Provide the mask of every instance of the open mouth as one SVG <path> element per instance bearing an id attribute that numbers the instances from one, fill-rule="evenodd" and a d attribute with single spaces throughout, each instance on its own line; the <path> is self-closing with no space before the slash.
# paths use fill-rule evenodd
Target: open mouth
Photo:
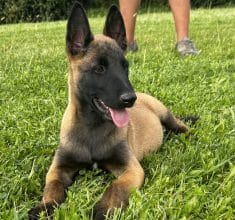
<path id="1" fill-rule="evenodd" d="M 118 127 L 123 127 L 127 126 L 129 121 L 129 117 L 126 109 L 125 108 L 121 109 L 114 109 L 110 107 L 109 107 L 100 99 L 96 97 L 92 99 L 93 103 L 98 110 L 103 114 L 104 114 L 105 118 L 109 120 L 112 120 L 114 124 Z"/>

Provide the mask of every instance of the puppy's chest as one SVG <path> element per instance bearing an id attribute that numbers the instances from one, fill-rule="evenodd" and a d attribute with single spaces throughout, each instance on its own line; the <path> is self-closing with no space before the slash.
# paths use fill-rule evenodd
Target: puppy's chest
<path id="1" fill-rule="evenodd" d="M 101 135 L 98 133 L 94 133 L 85 139 L 87 140 L 79 141 L 78 139 L 78 148 L 85 148 L 87 149 L 92 162 L 95 162 L 99 164 L 106 163 L 121 163 L 121 164 L 125 163 L 126 156 L 128 151 L 126 142 L 124 140 L 113 137 L 109 137 L 113 135 Z"/>
<path id="2" fill-rule="evenodd" d="M 127 162 L 129 154 L 128 147 L 125 140 L 120 139 L 111 133 L 101 133 L 94 130 L 88 133 L 77 132 L 79 133 L 73 135 L 71 140 L 70 138 L 70 147 L 63 146 L 58 150 L 60 157 L 65 164 L 63 165 L 73 166 L 77 166 L 80 164 L 90 164 L 96 163 L 99 165 L 104 165 L 108 163 L 115 164 L 125 165 Z"/>

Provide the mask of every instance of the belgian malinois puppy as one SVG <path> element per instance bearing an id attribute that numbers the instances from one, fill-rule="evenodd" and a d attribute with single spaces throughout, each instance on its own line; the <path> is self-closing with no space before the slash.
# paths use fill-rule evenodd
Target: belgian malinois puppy
<path id="1" fill-rule="evenodd" d="M 66 47 L 69 63 L 70 72 L 68 81 L 69 91 L 68 105 L 63 117 L 60 135 L 60 143 L 46 177 L 46 183 L 42 200 L 40 204 L 29 211 L 29 219 L 37 219 L 40 212 L 45 211 L 47 216 L 52 214 L 54 208 L 64 201 L 66 196 L 66 189 L 72 184 L 73 179 L 79 168 L 96 163 L 100 166 L 112 172 L 117 178 L 106 191 L 101 200 L 93 209 L 93 219 L 104 219 L 107 212 L 111 213 L 117 207 L 126 208 L 131 188 L 140 188 L 144 180 L 144 172 L 139 162 L 145 155 L 157 150 L 163 141 L 163 126 L 175 132 L 185 132 L 189 129 L 183 122 L 176 118 L 161 102 L 146 94 L 135 93 L 128 77 L 128 62 L 124 55 L 126 48 L 126 32 L 121 14 L 115 5 L 110 8 L 104 27 L 103 35 L 93 36 L 85 13 L 80 3 L 75 3 L 67 24 Z"/>

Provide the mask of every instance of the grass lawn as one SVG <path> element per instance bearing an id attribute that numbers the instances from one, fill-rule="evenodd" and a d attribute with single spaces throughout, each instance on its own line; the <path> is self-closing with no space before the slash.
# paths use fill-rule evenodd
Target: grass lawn
<path id="1" fill-rule="evenodd" d="M 147 13 L 141 13 L 138 18 L 136 34 L 140 49 L 138 53 L 127 55 L 130 65 L 130 78 L 136 90 L 148 93 L 160 99 L 177 115 L 200 115 L 200 120 L 192 129 L 193 134 L 189 137 L 182 135 L 169 134 L 162 147 L 158 152 L 147 157 L 142 162 L 146 175 L 144 185 L 140 191 L 133 191 L 129 206 L 123 215 L 118 210 L 113 219 L 143 220 L 168 219 L 235 219 L 235 213 L 235 29 L 235 8 L 209 10 L 203 9 L 192 11 L 191 16 L 191 37 L 201 51 L 200 56 L 183 58 L 176 55 L 174 51 L 174 28 L 171 12 Z M 58 138 L 61 120 L 67 101 L 67 75 L 68 69 L 65 51 L 65 21 L 48 23 L 7 25 L 0 26 L 0 200 L 0 219 L 26 219 L 28 210 L 40 201 L 44 184 L 45 176 L 58 143 Z M 67 200 L 60 208 L 55 211 L 55 219 L 89 219 L 90 211 L 95 203 L 99 200 L 105 189 L 114 179 L 112 175 L 101 171 L 88 171 L 82 170 L 73 185 L 69 190 Z M 103 28 L 104 17 L 93 17 L 89 20 L 94 33 L 100 33 Z"/>

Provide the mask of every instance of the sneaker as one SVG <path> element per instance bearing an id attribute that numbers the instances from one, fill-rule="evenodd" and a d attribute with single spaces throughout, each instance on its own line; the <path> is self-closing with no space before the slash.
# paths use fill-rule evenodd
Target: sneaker
<path id="1" fill-rule="evenodd" d="M 189 55 L 198 55 L 199 53 L 199 52 L 195 47 L 193 43 L 189 38 L 186 37 L 182 39 L 183 40 L 177 42 L 176 45 L 176 50 L 179 54 L 184 56 Z"/>
<path id="2" fill-rule="evenodd" d="M 127 45 L 127 51 L 130 52 L 137 52 L 138 50 L 138 46 L 136 40 L 134 40 L 134 42 L 129 44 L 128 42 Z"/>

